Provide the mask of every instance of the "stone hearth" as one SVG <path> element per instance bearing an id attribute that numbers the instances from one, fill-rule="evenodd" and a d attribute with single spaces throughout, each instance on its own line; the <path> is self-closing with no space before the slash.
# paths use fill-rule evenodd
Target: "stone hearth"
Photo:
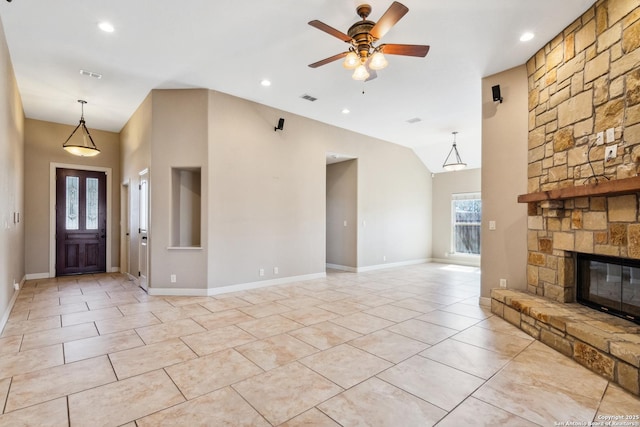
<path id="1" fill-rule="evenodd" d="M 640 325 L 589 308 L 575 303 L 561 303 L 520 291 L 501 289 L 493 289 L 491 293 L 491 311 L 530 335 L 636 395 L 640 395 Z"/>

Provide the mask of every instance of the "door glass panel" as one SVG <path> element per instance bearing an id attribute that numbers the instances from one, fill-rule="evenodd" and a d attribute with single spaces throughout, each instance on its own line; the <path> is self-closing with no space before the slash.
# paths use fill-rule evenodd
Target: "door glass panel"
<path id="1" fill-rule="evenodd" d="M 66 176 L 66 213 L 65 228 L 68 230 L 77 230 L 79 227 L 79 218 L 78 214 L 79 202 L 79 178 L 72 176 Z"/>
<path id="2" fill-rule="evenodd" d="M 98 178 L 87 178 L 86 183 L 86 230 L 98 230 Z"/>

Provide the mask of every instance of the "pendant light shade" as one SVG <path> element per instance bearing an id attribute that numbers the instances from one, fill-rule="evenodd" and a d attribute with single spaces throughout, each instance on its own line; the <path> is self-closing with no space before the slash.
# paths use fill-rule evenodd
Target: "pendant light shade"
<path id="1" fill-rule="evenodd" d="M 449 153 L 444 162 L 443 167 L 447 171 L 456 171 L 464 169 L 467 165 L 466 163 L 462 162 L 461 158 L 458 152 L 456 142 L 456 134 L 459 132 L 454 131 L 452 133 L 454 137 L 453 144 L 451 149 Z M 454 157 L 451 155 L 454 154 Z"/>
<path id="2" fill-rule="evenodd" d="M 366 65 L 360 65 L 356 67 L 352 77 L 354 80 L 363 81 L 367 79 L 370 75 L 365 66 Z"/>
<path id="3" fill-rule="evenodd" d="M 83 113 L 83 108 L 87 101 L 81 100 L 77 100 L 81 105 L 81 117 L 79 123 L 64 143 L 62 148 L 73 155 L 84 157 L 92 157 L 97 155 L 101 152 L 96 146 L 86 126 Z M 78 134 L 75 139 L 73 137 L 79 129 L 80 131 Z"/>
<path id="4" fill-rule="evenodd" d="M 359 57 L 354 51 L 350 51 L 346 56 L 344 61 L 343 63 L 343 67 L 347 69 L 354 69 L 359 66 L 361 62 Z"/>
<path id="5" fill-rule="evenodd" d="M 376 51 L 371 57 L 370 63 L 369 64 L 369 68 L 373 70 L 380 70 L 385 68 L 388 64 L 388 62 L 381 51 Z"/>

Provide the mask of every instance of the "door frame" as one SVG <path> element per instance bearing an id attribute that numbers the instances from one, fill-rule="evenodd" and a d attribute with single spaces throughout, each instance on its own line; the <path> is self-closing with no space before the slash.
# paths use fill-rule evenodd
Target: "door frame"
<path id="1" fill-rule="evenodd" d="M 131 192 L 130 179 L 127 179 L 122 182 L 121 188 L 120 203 L 121 210 L 120 217 L 120 273 L 130 275 L 130 270 L 131 258 L 130 254 L 131 228 Z"/>
<path id="2" fill-rule="evenodd" d="M 50 233 L 49 250 L 49 278 L 56 277 L 55 263 L 56 261 L 56 169 L 60 168 L 104 172 L 106 175 L 106 188 L 107 192 L 106 209 L 107 209 L 106 216 L 106 272 L 111 272 L 118 271 L 119 267 L 114 270 L 111 264 L 111 231 L 112 209 L 112 168 L 95 166 L 62 163 L 50 162 L 50 201 L 49 224 Z"/>
<path id="3" fill-rule="evenodd" d="M 145 168 L 138 173 L 138 229 L 137 249 L 138 253 L 138 285 L 147 292 L 150 287 L 150 242 L 149 238 L 150 234 L 150 222 L 151 216 L 150 212 L 151 206 L 150 181 L 150 173 L 149 168 Z M 145 232 L 146 247 L 144 263 L 146 267 L 146 276 L 142 276 L 142 257 L 140 253 L 142 246 L 142 239 L 140 219 L 142 210 L 141 207 L 143 203 L 146 203 L 145 211 L 146 215 L 146 223 L 147 221 Z M 146 176 L 146 200 L 143 199 L 141 190 L 142 178 Z"/>

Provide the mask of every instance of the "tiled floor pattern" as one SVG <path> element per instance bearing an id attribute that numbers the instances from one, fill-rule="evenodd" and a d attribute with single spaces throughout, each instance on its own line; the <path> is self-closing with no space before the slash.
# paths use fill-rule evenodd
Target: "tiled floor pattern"
<path id="1" fill-rule="evenodd" d="M 190 426 L 457 426 L 476 425 L 553 426 L 557 423 L 601 421 L 604 415 L 640 415 L 640 400 L 537 341 L 478 306 L 479 269 L 432 264 L 364 273 L 329 272 L 327 278 L 210 297 L 151 297 L 118 273 L 29 281 L 22 289 L 0 340 L 0 425 L 145 426 L 171 425 Z"/>

